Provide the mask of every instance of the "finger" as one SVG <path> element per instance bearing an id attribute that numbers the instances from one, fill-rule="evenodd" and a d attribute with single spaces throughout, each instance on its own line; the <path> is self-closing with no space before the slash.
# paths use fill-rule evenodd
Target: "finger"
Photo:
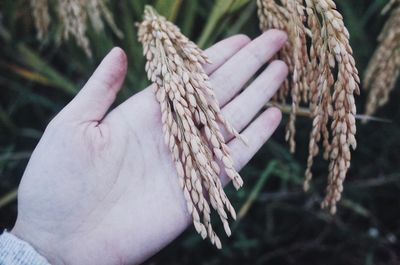
<path id="1" fill-rule="evenodd" d="M 236 95 L 249 79 L 255 74 L 258 69 L 271 59 L 271 58 L 284 44 L 287 38 L 284 32 L 277 30 L 269 30 L 248 44 L 244 47 L 211 75 L 210 80 L 214 88 L 218 100 L 221 106 L 223 106 Z"/>
<path id="2" fill-rule="evenodd" d="M 61 114 L 62 115 L 73 120 L 84 121 L 98 121 L 102 120 L 104 116 L 114 101 L 118 92 L 122 86 L 127 70 L 127 59 L 126 55 L 122 49 L 116 47 L 111 50 L 102 61 L 88 81 L 82 89 L 76 96 L 63 110 Z"/>
<path id="3" fill-rule="evenodd" d="M 249 126 L 242 134 L 242 135 L 248 139 L 247 146 L 239 139 L 234 139 L 228 144 L 230 148 L 235 167 L 238 171 L 243 168 L 270 137 L 278 126 L 281 120 L 281 113 L 279 109 L 275 108 L 270 108 L 265 111 L 253 122 Z M 224 186 L 229 182 L 229 178 L 223 175 L 221 179 Z"/>
<path id="4" fill-rule="evenodd" d="M 205 51 L 206 54 L 212 63 L 203 66 L 207 74 L 209 74 L 216 70 L 250 41 L 249 37 L 245 35 L 236 35 L 229 38 L 223 40 L 212 46 Z M 156 101 L 151 98 L 153 97 L 152 86 L 151 86 L 138 93 L 128 99 L 117 108 L 120 109 L 125 109 L 130 111 L 136 108 L 140 108 L 150 106 Z"/>
<path id="5" fill-rule="evenodd" d="M 238 132 L 242 131 L 254 118 L 276 92 L 279 88 L 286 77 L 288 72 L 288 67 L 283 61 L 273 61 L 262 74 L 255 79 L 251 85 L 222 109 L 222 114 Z M 232 135 L 222 128 L 222 132 L 227 142 L 232 139 Z"/>
<path id="6" fill-rule="evenodd" d="M 250 42 L 250 38 L 245 35 L 234 35 L 215 44 L 206 50 L 205 49 L 205 53 L 212 63 L 210 64 L 205 64 L 203 67 L 206 73 L 210 75 L 236 53 L 242 48 Z"/>

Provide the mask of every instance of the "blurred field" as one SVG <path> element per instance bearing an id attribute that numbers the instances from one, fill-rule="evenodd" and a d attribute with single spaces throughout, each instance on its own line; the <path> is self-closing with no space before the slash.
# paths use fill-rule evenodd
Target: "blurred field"
<path id="1" fill-rule="evenodd" d="M 241 173 L 246 181 L 244 188 L 237 193 L 229 186 L 228 193 L 239 213 L 239 221 L 233 225 L 233 237 L 223 239 L 223 251 L 217 251 L 207 241 L 203 242 L 192 227 L 177 240 L 145 264 L 324 264 L 328 265 L 345 264 L 400 264 L 400 111 L 399 104 L 400 92 L 399 83 L 392 94 L 390 103 L 378 112 L 377 116 L 391 120 L 391 122 L 371 122 L 366 125 L 358 124 L 358 149 L 354 152 L 352 166 L 345 184 L 344 196 L 339 206 L 338 212 L 334 217 L 319 209 L 326 182 L 327 164 L 319 157 L 314 168 L 316 175 L 311 191 L 306 194 L 302 192 L 302 182 L 306 159 L 310 121 L 305 118 L 299 118 L 297 139 L 298 149 L 294 156 L 290 154 L 283 139 L 284 122 L 279 130 Z M 156 1 L 134 0 L 111 1 L 110 8 L 115 16 L 116 24 L 124 33 L 124 39 L 117 38 L 109 28 L 98 34 L 90 27 L 89 34 L 93 58 L 89 59 L 73 40 L 63 43 L 55 42 L 55 26 L 46 41 L 40 42 L 36 38 L 28 2 L 24 0 L 1 0 L 0 8 L 0 227 L 11 229 L 16 217 L 15 191 L 30 155 L 50 119 L 69 101 L 84 83 L 104 55 L 114 46 L 120 46 L 127 52 L 129 59 L 128 77 L 117 102 L 122 101 L 147 85 L 140 45 L 137 41 L 134 23 L 140 21 L 144 3 L 154 4 L 160 13 L 175 21 L 184 33 L 203 47 L 207 47 L 216 41 L 238 33 L 243 33 L 253 37 L 259 34 L 255 1 L 240 0 L 230 7 L 228 0 L 162 0 Z M 376 39 L 386 18 L 379 13 L 387 1 L 383 0 L 337 0 L 352 37 L 351 40 L 358 66 L 362 74 L 376 46 Z M 357 102 L 359 113 L 363 111 L 366 96 L 364 90 Z"/>

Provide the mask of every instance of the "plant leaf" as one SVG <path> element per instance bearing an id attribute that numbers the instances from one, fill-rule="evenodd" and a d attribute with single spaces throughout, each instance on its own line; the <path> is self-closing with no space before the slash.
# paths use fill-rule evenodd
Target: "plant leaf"
<path id="1" fill-rule="evenodd" d="M 162 15 L 166 17 L 169 21 L 174 22 L 180 9 L 182 2 L 182 0 L 158 0 L 155 6 L 156 10 Z"/>

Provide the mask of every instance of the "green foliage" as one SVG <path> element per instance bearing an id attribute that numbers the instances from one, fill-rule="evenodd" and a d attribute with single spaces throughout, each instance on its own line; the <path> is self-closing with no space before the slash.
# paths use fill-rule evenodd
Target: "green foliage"
<path id="1" fill-rule="evenodd" d="M 176 241 L 149 261 L 148 264 L 264 264 L 386 264 L 400 264 L 399 247 L 397 241 L 400 236 L 399 210 L 400 172 L 398 165 L 400 158 L 400 113 L 397 100 L 400 94 L 397 88 L 391 102 L 379 112 L 378 116 L 393 119 L 392 123 L 372 123 L 358 128 L 359 149 L 354 153 L 352 168 L 345 186 L 344 196 L 336 216 L 331 216 L 319 209 L 326 173 L 326 165 L 321 159 L 315 164 L 316 181 L 310 193 L 304 194 L 301 186 L 306 159 L 310 121 L 300 117 L 298 140 L 298 153 L 294 156 L 290 154 L 283 140 L 283 125 L 273 137 L 242 172 L 246 182 L 244 188 L 236 193 L 229 187 L 227 192 L 239 212 L 240 220 L 234 227 L 233 237 L 223 242 L 224 248 L 221 252 L 216 251 L 190 229 Z M 252 37 L 259 34 L 255 0 L 159 0 L 155 1 L 137 0 L 110 1 L 110 8 L 115 17 L 116 23 L 123 33 L 125 38 L 118 38 L 109 27 L 97 34 L 90 26 L 88 34 L 94 58 L 88 58 L 73 40 L 63 43 L 56 42 L 53 30 L 46 41 L 40 42 L 36 39 L 31 16 L 25 0 L 1 0 L 0 5 L 0 222 L 2 227 L 12 228 L 16 213 L 15 191 L 30 155 L 50 119 L 76 94 L 100 61 L 113 46 L 120 46 L 127 52 L 129 63 L 128 75 L 123 89 L 119 96 L 117 104 L 144 88 L 147 84 L 141 47 L 137 40 L 135 22 L 139 22 L 145 4 L 153 4 L 159 12 L 175 22 L 186 35 L 203 47 L 207 47 L 216 41 L 230 35 L 243 33 Z M 362 73 L 376 45 L 376 40 L 385 18 L 379 14 L 387 0 L 342 0 L 337 2 L 352 36 L 351 41 L 359 68 Z M 358 109 L 362 111 L 365 95 L 358 98 Z"/>

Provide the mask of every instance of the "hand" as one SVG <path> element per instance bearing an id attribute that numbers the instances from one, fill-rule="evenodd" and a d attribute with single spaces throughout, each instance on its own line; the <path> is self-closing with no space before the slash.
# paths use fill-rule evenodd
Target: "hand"
<path id="1" fill-rule="evenodd" d="M 18 194 L 18 217 L 12 233 L 31 244 L 53 264 L 129 264 L 142 262 L 177 237 L 192 221 L 187 211 L 183 195 L 179 187 L 177 174 L 169 151 L 163 140 L 160 110 L 150 87 L 135 95 L 107 114 L 123 82 L 127 69 L 126 55 L 120 48 L 114 48 L 105 58 L 79 94 L 51 121 L 38 145 L 34 151 L 21 181 Z M 269 108 L 251 123 L 254 118 L 279 87 L 287 75 L 287 67 L 282 61 L 273 61 L 242 93 L 238 94 L 246 83 L 282 46 L 287 38 L 283 32 L 271 30 L 250 42 L 248 37 L 240 35 L 225 39 L 205 51 L 213 63 L 204 67 L 209 74 L 224 115 L 249 141 L 247 146 L 226 134 L 237 169 L 241 169 L 272 134 L 281 120 L 281 112 L 275 108 Z M 228 181 L 223 177 L 224 185 Z"/>

